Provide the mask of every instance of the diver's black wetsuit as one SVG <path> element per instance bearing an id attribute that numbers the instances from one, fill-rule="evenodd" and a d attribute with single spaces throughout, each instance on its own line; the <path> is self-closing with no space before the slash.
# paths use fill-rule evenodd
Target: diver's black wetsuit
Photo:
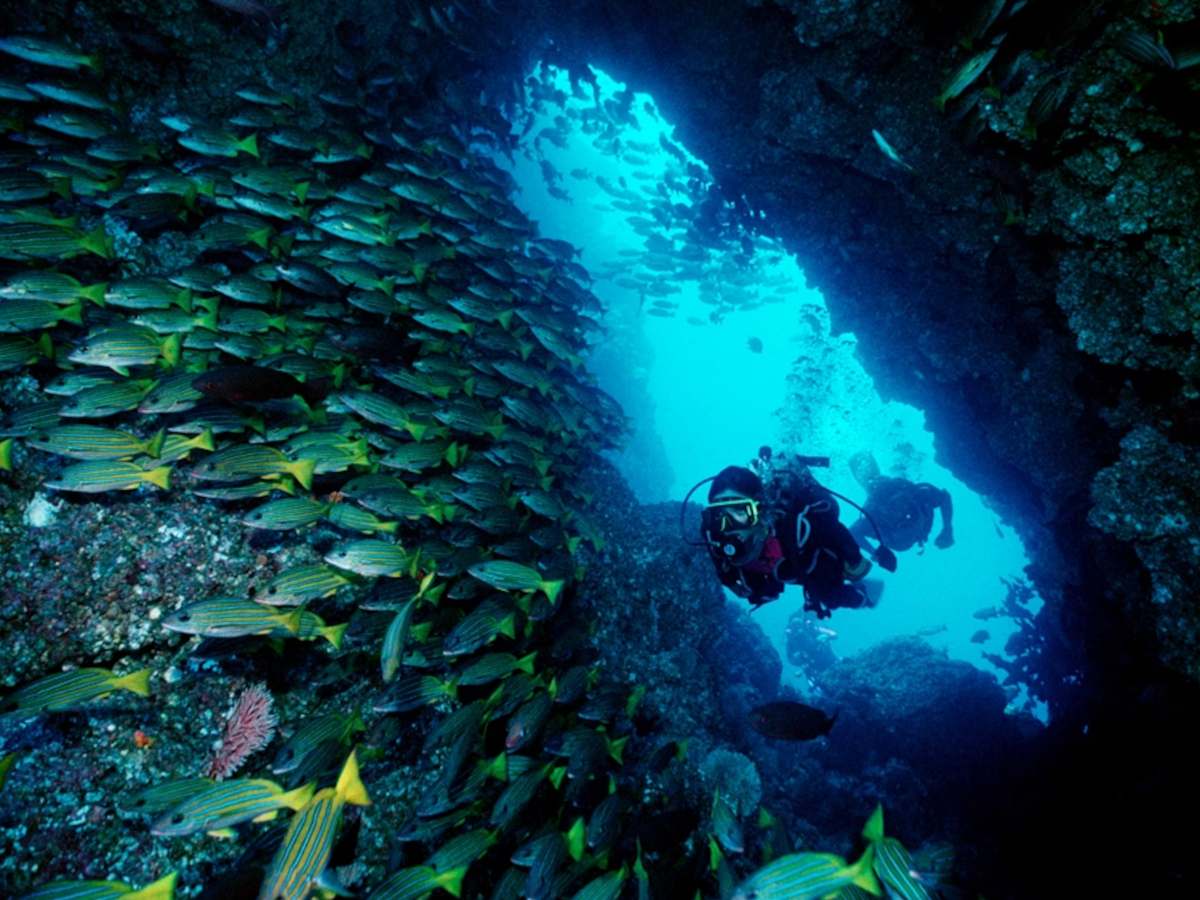
<path id="1" fill-rule="evenodd" d="M 867 539 L 878 540 L 875 527 L 888 548 L 896 552 L 903 552 L 916 545 L 924 545 L 933 527 L 935 509 L 942 515 L 943 530 L 938 546 L 952 544 L 952 504 L 949 492 L 927 483 L 915 483 L 899 478 L 877 477 L 870 482 L 864 510 L 873 522 L 864 517 L 853 524 L 850 530 L 863 548 L 872 553 L 874 549 Z"/>
<path id="2" fill-rule="evenodd" d="M 793 478 L 777 498 L 783 511 L 774 513 L 772 530 L 758 559 L 739 567 L 711 552 L 721 582 L 756 606 L 778 598 L 787 584 L 800 584 L 805 588 L 806 608 L 825 618 L 833 608 L 859 608 L 867 601 L 861 589 L 844 583 L 847 562 L 852 569 L 863 566 L 862 552 L 847 528 L 838 520 L 839 508 L 836 500 L 810 478 Z"/>

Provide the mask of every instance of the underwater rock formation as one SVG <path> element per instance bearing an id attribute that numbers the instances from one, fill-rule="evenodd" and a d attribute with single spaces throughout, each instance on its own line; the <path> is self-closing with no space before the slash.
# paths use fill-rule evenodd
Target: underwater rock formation
<path id="1" fill-rule="evenodd" d="M 950 660 L 918 636 L 892 639 L 839 662 L 821 674 L 820 684 L 839 713 L 838 727 L 830 732 L 828 764 L 841 769 L 841 760 L 867 754 L 867 765 L 878 765 L 893 757 L 907 762 L 938 791 L 951 794 L 969 783 L 980 781 L 980 769 L 994 763 L 996 748 L 1011 748 L 1018 742 L 1014 718 L 1004 714 L 1006 699 L 995 679 L 968 663 Z"/>

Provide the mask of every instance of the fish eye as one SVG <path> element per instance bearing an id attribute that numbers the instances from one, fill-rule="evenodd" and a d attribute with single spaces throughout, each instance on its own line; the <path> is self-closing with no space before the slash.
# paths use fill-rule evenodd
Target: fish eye
<path id="1" fill-rule="evenodd" d="M 178 617 L 178 621 L 184 622 L 189 621 L 191 617 L 191 613 L 181 613 Z"/>
<path id="2" fill-rule="evenodd" d="M 177 813 L 171 817 L 171 823 L 176 825 L 182 823 L 186 817 L 181 813 Z"/>

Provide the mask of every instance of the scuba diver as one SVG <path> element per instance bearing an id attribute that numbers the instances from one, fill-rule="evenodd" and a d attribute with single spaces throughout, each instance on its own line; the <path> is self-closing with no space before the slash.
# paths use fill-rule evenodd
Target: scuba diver
<path id="1" fill-rule="evenodd" d="M 701 524 L 701 534 L 722 583 L 756 607 L 779 597 L 787 584 L 801 584 L 805 593 L 805 609 L 827 618 L 833 609 L 873 607 L 878 601 L 878 594 L 870 595 L 860 583 L 872 567 L 849 531 L 838 519 L 839 508 L 835 498 L 812 477 L 807 465 L 828 464 L 827 459 L 810 457 L 784 458 L 776 466 L 769 447 L 763 447 L 750 468 L 729 466 L 713 478 Z"/>
<path id="2" fill-rule="evenodd" d="M 805 675 L 811 686 L 815 685 L 815 677 L 830 667 L 838 658 L 832 647 L 831 641 L 837 638 L 836 632 L 817 624 L 808 612 L 798 610 L 790 616 L 786 629 L 786 654 L 789 664 L 798 668 Z"/>
<path id="3" fill-rule="evenodd" d="M 892 551 L 905 551 L 917 544 L 922 548 L 932 530 L 935 509 L 941 513 L 942 528 L 934 542 L 938 548 L 945 549 L 954 543 L 952 524 L 953 509 L 950 492 L 928 483 L 914 483 L 906 479 L 883 476 L 869 451 L 857 454 L 850 461 L 851 470 L 868 495 L 863 507 L 864 516 L 850 526 L 850 531 L 863 549 L 885 567 L 890 568 L 877 554 L 879 550 L 868 542 L 868 537 L 879 539 Z"/>

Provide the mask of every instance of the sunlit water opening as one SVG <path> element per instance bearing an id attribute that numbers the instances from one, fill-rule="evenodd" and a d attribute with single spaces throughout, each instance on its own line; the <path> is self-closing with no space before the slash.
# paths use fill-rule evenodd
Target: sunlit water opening
<path id="1" fill-rule="evenodd" d="M 921 634 L 935 646 L 1004 680 L 1007 674 L 984 659 L 984 653 L 1000 655 L 1017 626 L 1013 618 L 983 614 L 1000 609 L 1028 562 L 1020 540 L 979 497 L 935 462 L 934 439 L 918 409 L 880 399 L 857 358 L 854 335 L 833 333 L 821 294 L 806 284 L 797 260 L 731 204 L 718 202 L 707 168 L 673 140 L 672 127 L 660 118 L 653 100 L 596 71 L 596 85 L 571 84 L 564 72 L 537 69 L 527 81 L 528 108 L 516 124 L 525 135 L 509 166 L 522 190 L 516 201 L 538 224 L 541 235 L 573 243 L 606 311 L 588 366 L 631 416 L 634 433 L 616 463 L 642 501 L 682 500 L 692 486 L 730 464 L 746 465 L 762 446 L 831 458 L 831 467 L 813 472 L 825 486 L 860 504 L 866 495 L 849 470 L 850 456 L 870 450 L 883 473 L 947 489 L 953 497 L 954 546 L 943 550 L 932 543 L 942 525 L 939 514 L 925 549 L 900 553 L 898 572 L 873 571 L 885 588 L 879 607 L 866 611 L 840 610 L 822 624 L 836 633 L 831 645 L 839 656 L 851 655 L 893 636 Z M 805 674 L 786 662 L 788 620 L 804 603 L 798 586 L 754 614 L 784 660 L 785 679 L 803 692 L 811 691 Z M 841 520 L 852 524 L 858 512 L 843 502 Z M 1011 697 L 1010 710 L 1027 706 L 1024 691 Z M 1028 613 L 1035 614 L 1042 602 L 1034 595 Z M 691 499 L 703 503 L 703 486 Z"/>

